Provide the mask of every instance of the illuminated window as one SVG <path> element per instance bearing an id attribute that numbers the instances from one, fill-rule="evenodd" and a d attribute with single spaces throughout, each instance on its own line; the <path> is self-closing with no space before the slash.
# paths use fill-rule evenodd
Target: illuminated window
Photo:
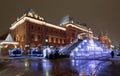
<path id="1" fill-rule="evenodd" d="M 38 39 L 37 34 L 34 39 L 34 41 L 38 41 Z"/>
<path id="2" fill-rule="evenodd" d="M 21 41 L 24 41 L 24 37 L 23 35 Z"/>
<path id="3" fill-rule="evenodd" d="M 60 39 L 58 37 L 58 42 L 60 45 Z"/>
<path id="4" fill-rule="evenodd" d="M 65 39 L 62 39 L 62 44 L 64 44 L 65 43 Z"/>

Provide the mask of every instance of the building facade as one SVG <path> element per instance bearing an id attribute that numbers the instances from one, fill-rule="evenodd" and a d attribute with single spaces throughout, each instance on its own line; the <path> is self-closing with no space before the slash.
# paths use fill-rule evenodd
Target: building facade
<path id="1" fill-rule="evenodd" d="M 14 41 L 19 42 L 19 48 L 20 46 L 23 50 L 27 50 L 25 49 L 31 47 L 46 46 L 47 45 L 56 47 L 63 46 L 64 46 L 70 43 L 74 40 L 77 39 L 77 35 L 81 33 L 92 33 L 92 31 L 90 30 L 85 26 L 81 24 L 76 22 L 75 20 L 68 16 L 64 17 L 62 23 L 58 25 L 54 25 L 46 22 L 43 17 L 41 17 L 32 10 L 30 10 L 30 11 L 26 13 L 21 17 L 16 20 L 18 21 L 14 21 L 16 22 L 12 24 L 10 28 L 10 32 L 14 40 Z"/>
<path id="2" fill-rule="evenodd" d="M 100 33 L 98 37 L 98 40 L 107 48 L 111 48 L 111 41 L 109 37 L 108 39 L 108 36 L 102 33 Z"/>

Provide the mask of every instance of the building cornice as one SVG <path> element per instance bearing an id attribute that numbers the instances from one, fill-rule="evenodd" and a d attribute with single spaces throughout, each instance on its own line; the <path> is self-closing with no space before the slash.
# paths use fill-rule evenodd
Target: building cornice
<path id="1" fill-rule="evenodd" d="M 12 30 L 16 28 L 18 26 L 26 21 L 28 21 L 39 24 L 51 27 L 65 31 L 66 31 L 66 28 L 65 28 L 51 24 L 43 21 L 38 20 L 33 18 L 27 17 L 23 17 L 23 18 L 16 22 L 11 25 L 10 30 Z"/>
<path id="2" fill-rule="evenodd" d="M 47 27 L 51 27 L 61 30 L 66 31 L 66 28 L 54 25 L 46 22 L 42 21 L 29 17 L 25 17 L 27 16 L 23 17 L 22 18 L 11 25 L 10 30 L 12 30 L 16 28 L 18 26 L 26 21 L 28 21 L 42 25 L 49 26 Z M 82 27 L 77 26 L 73 24 L 67 24 L 66 27 L 71 26 L 78 29 L 86 32 L 93 33 L 91 30 L 82 28 Z"/>
<path id="3" fill-rule="evenodd" d="M 1 45 L 6 44 L 13 44 L 18 45 L 20 43 L 16 42 L 8 42 L 4 41 L 0 43 Z"/>
<path id="4" fill-rule="evenodd" d="M 92 31 L 88 29 L 84 29 L 75 25 L 71 24 L 67 24 L 66 27 L 70 26 L 81 30 L 86 32 L 93 33 Z"/>

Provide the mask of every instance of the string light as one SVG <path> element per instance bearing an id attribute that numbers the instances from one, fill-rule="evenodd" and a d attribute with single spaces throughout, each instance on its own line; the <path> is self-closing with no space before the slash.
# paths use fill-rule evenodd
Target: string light
<path id="1" fill-rule="evenodd" d="M 47 26 L 51 27 L 65 31 L 66 29 L 62 27 L 61 27 L 48 23 L 38 20 L 28 17 L 24 17 L 24 18 L 17 22 L 16 22 L 13 24 L 12 25 L 10 28 L 12 31 L 14 29 L 21 24 L 28 20 L 28 21 L 33 22 L 38 24 Z"/>

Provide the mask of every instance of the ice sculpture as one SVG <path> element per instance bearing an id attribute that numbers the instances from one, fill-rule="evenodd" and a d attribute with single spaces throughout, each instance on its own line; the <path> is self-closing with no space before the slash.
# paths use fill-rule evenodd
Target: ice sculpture
<path id="1" fill-rule="evenodd" d="M 100 57 L 108 55 L 110 51 L 109 49 L 104 47 L 105 46 L 101 44 L 98 40 L 92 39 L 84 39 L 75 49 L 71 51 L 70 56 L 71 57 L 95 57 L 93 58 L 98 57 Z"/>

